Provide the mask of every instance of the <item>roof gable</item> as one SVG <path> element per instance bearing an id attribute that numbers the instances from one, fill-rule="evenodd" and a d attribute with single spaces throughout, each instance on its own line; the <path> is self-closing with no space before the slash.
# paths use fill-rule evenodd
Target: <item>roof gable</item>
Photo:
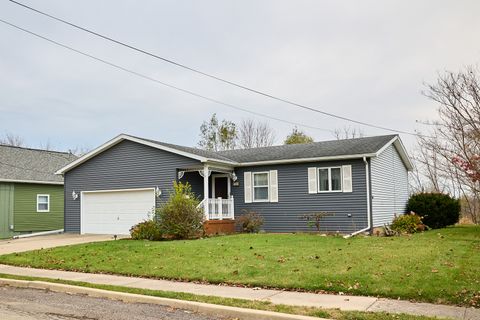
<path id="1" fill-rule="evenodd" d="M 122 141 L 127 140 L 131 141 L 176 154 L 177 154 L 203 162 L 212 161 L 233 165 L 235 163 L 228 159 L 213 152 L 194 148 L 180 146 L 137 137 L 124 134 L 121 134 L 79 158 L 77 160 L 58 170 L 55 174 L 62 174 L 85 162 Z"/>

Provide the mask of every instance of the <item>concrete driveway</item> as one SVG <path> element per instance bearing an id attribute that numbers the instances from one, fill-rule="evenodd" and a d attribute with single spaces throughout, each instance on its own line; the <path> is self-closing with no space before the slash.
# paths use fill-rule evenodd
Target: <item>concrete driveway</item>
<path id="1" fill-rule="evenodd" d="M 12 253 L 36 250 L 44 248 L 52 248 L 54 247 L 102 241 L 113 240 L 113 235 L 90 235 L 68 234 L 55 234 L 57 235 L 40 236 L 27 238 L 4 240 L 0 240 L 0 255 Z"/>

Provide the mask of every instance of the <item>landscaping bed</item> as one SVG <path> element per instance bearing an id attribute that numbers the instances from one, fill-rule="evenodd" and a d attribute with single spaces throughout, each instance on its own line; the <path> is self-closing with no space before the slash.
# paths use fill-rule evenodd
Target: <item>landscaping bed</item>
<path id="1" fill-rule="evenodd" d="M 464 227 L 454 227 L 399 237 L 359 237 L 348 239 L 337 237 L 325 237 L 309 234 L 244 234 L 185 241 L 162 241 L 158 242 L 123 240 L 85 244 L 0 256 L 0 263 L 41 268 L 117 274 L 170 279 L 252 286 L 294 289 L 317 292 L 323 291 L 349 294 L 377 296 L 447 304 L 480 306 L 480 226 Z"/>

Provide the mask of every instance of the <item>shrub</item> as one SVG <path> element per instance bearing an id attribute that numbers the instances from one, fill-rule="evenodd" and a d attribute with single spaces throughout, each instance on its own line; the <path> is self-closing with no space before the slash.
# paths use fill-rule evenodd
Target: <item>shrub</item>
<path id="1" fill-rule="evenodd" d="M 320 233 L 321 226 L 321 222 L 325 217 L 334 215 L 332 214 L 334 213 L 324 212 L 316 212 L 312 213 L 306 214 L 302 216 L 302 219 L 306 220 L 307 222 L 308 227 L 312 228 L 315 227 L 316 231 Z"/>
<path id="2" fill-rule="evenodd" d="M 163 233 L 168 236 L 175 239 L 187 239 L 199 237 L 203 234 L 203 226 L 204 216 L 202 208 L 197 208 L 199 202 L 195 195 L 191 190 L 191 186 L 187 183 L 185 184 L 174 182 L 173 187 L 173 191 L 170 195 L 168 201 L 156 210 L 156 217 L 160 224 L 160 227 Z"/>
<path id="3" fill-rule="evenodd" d="M 243 210 L 244 213 L 237 219 L 237 223 L 240 225 L 242 232 L 253 233 L 258 233 L 260 230 L 264 222 L 264 219 L 257 212 L 253 211 L 251 211 Z"/>
<path id="4" fill-rule="evenodd" d="M 436 193 L 421 193 L 410 196 L 407 206 L 407 210 L 410 212 L 414 212 L 423 218 L 423 223 L 431 228 L 442 228 L 457 223 L 460 215 L 460 204 L 459 200 L 453 198 L 446 194 Z"/>
<path id="5" fill-rule="evenodd" d="M 155 221 L 151 220 L 147 220 L 134 225 L 130 230 L 130 234 L 132 239 L 137 240 L 146 240 L 157 241 L 162 239 L 162 233 L 159 224 Z"/>
<path id="6" fill-rule="evenodd" d="M 414 233 L 418 231 L 422 231 L 424 228 L 422 222 L 422 218 L 414 213 L 410 213 L 412 214 L 407 214 L 401 215 L 395 218 L 390 226 L 392 230 L 398 233 L 410 233 L 408 234 Z"/>

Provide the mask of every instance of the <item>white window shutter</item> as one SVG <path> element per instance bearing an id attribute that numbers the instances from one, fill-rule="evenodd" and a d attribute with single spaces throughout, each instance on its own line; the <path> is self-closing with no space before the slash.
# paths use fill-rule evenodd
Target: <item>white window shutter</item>
<path id="1" fill-rule="evenodd" d="M 342 172 L 343 182 L 342 184 L 343 188 L 343 192 L 351 192 L 353 191 L 352 180 L 352 166 L 350 165 L 346 165 L 342 166 Z"/>
<path id="2" fill-rule="evenodd" d="M 251 203 L 252 201 L 252 173 L 250 172 L 244 172 L 244 202 L 247 203 Z"/>
<path id="3" fill-rule="evenodd" d="M 308 169 L 308 193 L 310 194 L 317 193 L 318 184 L 317 183 L 317 168 L 315 167 L 311 167 L 309 168 Z"/>
<path id="4" fill-rule="evenodd" d="M 269 173 L 269 182 L 270 188 L 269 192 L 270 196 L 270 202 L 278 202 L 278 171 L 276 170 L 270 170 Z"/>

